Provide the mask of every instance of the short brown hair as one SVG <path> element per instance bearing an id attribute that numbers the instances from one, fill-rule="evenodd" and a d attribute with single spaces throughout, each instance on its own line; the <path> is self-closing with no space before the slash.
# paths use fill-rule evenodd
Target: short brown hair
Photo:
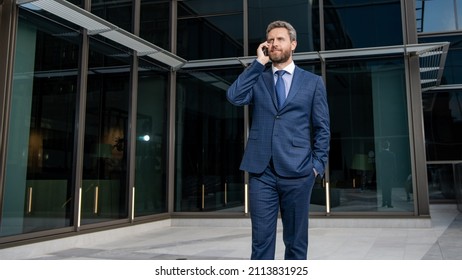
<path id="1" fill-rule="evenodd" d="M 285 21 L 278 20 L 278 21 L 271 22 L 268 26 L 266 32 L 266 36 L 272 29 L 279 28 L 285 28 L 288 30 L 289 36 L 291 41 L 296 41 L 296 37 L 297 37 L 295 28 L 289 23 Z"/>

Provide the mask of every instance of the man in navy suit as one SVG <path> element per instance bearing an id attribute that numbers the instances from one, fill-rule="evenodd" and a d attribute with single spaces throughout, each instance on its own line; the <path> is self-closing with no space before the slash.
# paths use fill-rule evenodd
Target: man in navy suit
<path id="1" fill-rule="evenodd" d="M 316 176 L 323 176 L 327 161 L 330 141 L 329 114 L 325 87 L 321 77 L 304 70 L 294 64 L 292 54 L 297 45 L 296 31 L 288 22 L 276 21 L 269 24 L 266 33 L 267 40 L 259 45 L 257 52 L 257 58 L 238 78 L 227 91 L 227 98 L 234 105 L 251 105 L 253 109 L 252 123 L 240 169 L 249 172 L 249 199 L 252 228 L 252 252 L 251 259 L 275 259 L 275 253 L 277 221 L 279 210 L 281 215 L 285 248 L 285 259 L 307 259 L 308 237 L 308 218 L 311 193 Z M 273 62 L 271 67 L 264 67 L 269 61 Z"/>

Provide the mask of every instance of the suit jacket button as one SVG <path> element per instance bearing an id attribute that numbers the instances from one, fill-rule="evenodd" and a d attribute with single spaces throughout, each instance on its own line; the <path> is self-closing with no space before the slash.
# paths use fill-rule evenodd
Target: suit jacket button
<path id="1" fill-rule="evenodd" d="M 278 119 L 281 117 L 278 115 L 277 114 L 275 118 Z"/>

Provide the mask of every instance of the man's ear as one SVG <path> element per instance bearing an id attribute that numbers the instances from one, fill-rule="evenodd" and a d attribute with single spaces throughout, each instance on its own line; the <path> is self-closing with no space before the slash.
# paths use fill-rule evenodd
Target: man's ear
<path id="1" fill-rule="evenodd" d="M 291 47 L 292 53 L 294 51 L 297 45 L 297 41 L 292 41 L 291 43 Z"/>

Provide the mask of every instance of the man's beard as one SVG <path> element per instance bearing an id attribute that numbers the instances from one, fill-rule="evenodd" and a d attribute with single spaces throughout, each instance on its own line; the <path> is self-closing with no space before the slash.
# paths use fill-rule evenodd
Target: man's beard
<path id="1" fill-rule="evenodd" d="M 291 50 L 284 50 L 278 55 L 275 53 L 271 52 L 270 54 L 270 58 L 273 63 L 284 63 L 288 61 L 291 56 Z"/>

